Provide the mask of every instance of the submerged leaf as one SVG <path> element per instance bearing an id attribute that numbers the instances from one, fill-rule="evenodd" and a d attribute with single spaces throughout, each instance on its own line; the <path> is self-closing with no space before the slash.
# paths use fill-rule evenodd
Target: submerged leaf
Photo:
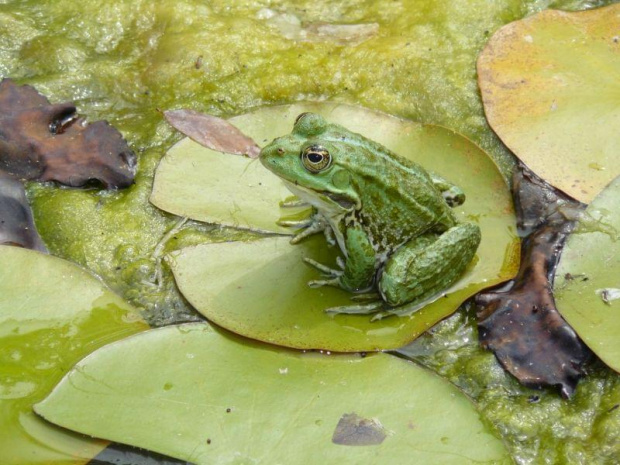
<path id="1" fill-rule="evenodd" d="M 104 443 L 79 436 L 44 422 L 30 411 L 33 403 L 40 401 L 60 379 L 69 367 L 98 347 L 146 328 L 135 310 L 114 294 L 90 274 L 73 264 L 51 256 L 16 247 L 0 246 L 0 355 L 0 432 L 0 448 L 3 465 L 83 463 L 91 459 L 104 447 Z"/>
<path id="2" fill-rule="evenodd" d="M 176 129 L 201 145 L 212 150 L 240 155 L 246 155 L 251 158 L 257 158 L 259 154 L 260 149 L 254 141 L 245 135 L 229 122 L 220 118 L 210 115 L 196 112 L 192 110 L 183 109 L 181 110 L 175 110 L 165 111 L 164 115 L 167 121 Z"/>
<path id="3" fill-rule="evenodd" d="M 315 238 L 294 246 L 289 245 L 286 238 L 269 238 L 250 243 L 208 244 L 172 253 L 170 263 L 181 291 L 197 310 L 218 324 L 245 336 L 285 346 L 308 349 L 322 349 L 347 352 L 398 348 L 421 334 L 438 321 L 455 311 L 463 301 L 481 289 L 512 277 L 518 265 L 518 240 L 515 234 L 515 221 L 508 189 L 494 163 L 474 144 L 449 130 L 402 120 L 358 107 L 328 103 L 308 103 L 262 109 L 233 119 L 234 124 L 255 140 L 265 143 L 290 131 L 296 116 L 310 110 L 382 143 L 397 153 L 411 158 L 448 179 L 457 180 L 467 195 L 467 201 L 454 210 L 460 219 L 478 223 L 482 232 L 482 242 L 475 259 L 462 278 L 436 300 L 419 310 L 405 306 L 398 309 L 405 316 L 387 318 L 380 322 L 371 322 L 368 316 L 346 315 L 330 316 L 323 311 L 328 308 L 351 304 L 349 293 L 336 289 L 310 289 L 306 282 L 319 276 L 301 260 L 307 255 L 323 263 L 333 262 L 338 254 L 338 247 L 329 248 L 321 238 Z M 158 200 L 180 205 L 200 196 L 200 206 L 205 212 L 232 211 L 239 219 L 249 214 L 261 219 L 261 230 L 267 219 L 276 217 L 281 212 L 274 200 L 259 203 L 251 212 L 237 206 L 256 199 L 244 189 L 239 173 L 252 172 L 257 177 L 250 184 L 278 185 L 281 181 L 256 162 L 224 156 L 230 163 L 230 175 L 210 176 L 214 161 L 204 161 L 198 165 L 187 149 L 179 150 L 164 169 L 175 166 L 175 190 L 182 195 L 157 195 Z M 212 182 L 221 181 L 212 186 L 202 181 L 207 177 Z M 218 158 L 212 154 L 204 160 Z M 246 168 L 235 166 L 246 162 Z"/>
<path id="4" fill-rule="evenodd" d="M 548 10 L 502 27 L 491 39 L 478 60 L 479 83 L 487 118 L 491 126 L 507 146 L 530 168 L 540 176 L 582 202 L 589 202 L 608 183 L 620 173 L 620 159 L 618 149 L 620 142 L 619 120 L 620 68 L 620 4 L 581 12 L 568 12 Z"/>
<path id="5" fill-rule="evenodd" d="M 0 244 L 10 245 L 14 245 L 47 253 L 47 249 L 44 244 L 37 231 L 32 214 L 25 192 L 24 187 L 22 182 L 0 171 Z"/>
<path id="6" fill-rule="evenodd" d="M 0 170 L 28 180 L 57 181 L 69 186 L 82 186 L 93 180 L 99 181 L 106 187 L 117 188 L 132 185 L 135 174 L 136 157 L 118 131 L 103 120 L 88 125 L 76 112 L 76 108 L 72 103 L 52 104 L 31 86 L 17 86 L 9 78 L 0 81 Z"/>
<path id="7" fill-rule="evenodd" d="M 561 248 L 574 225 L 570 218 L 578 215 L 583 206 L 550 186 L 521 165 L 515 172 L 513 178 L 513 188 L 520 232 L 525 237 L 522 243 L 521 264 L 517 276 L 508 285 L 482 292 L 474 298 L 478 307 L 479 338 L 483 346 L 493 351 L 502 365 L 524 385 L 532 387 L 555 386 L 565 398 L 570 397 L 574 393 L 578 380 L 584 373 L 584 364 L 590 358 L 590 353 L 580 340 L 575 332 L 562 318 L 556 308 L 551 288 Z"/>
<path id="8" fill-rule="evenodd" d="M 613 369 L 620 372 L 620 303 L 614 295 L 620 285 L 620 177 L 618 177 L 589 205 L 576 230 L 569 238 L 565 246 L 558 268 L 554 291 L 558 308 L 563 316 L 595 354 Z"/>
<path id="9" fill-rule="evenodd" d="M 384 354 L 366 356 L 323 356 L 280 350 L 213 330 L 208 325 L 199 323 L 156 329 L 118 342 L 101 349 L 78 364 L 42 403 L 35 407 L 36 412 L 54 423 L 90 435 L 129 444 L 199 464 L 262 463 L 352 464 L 367 463 L 511 463 L 500 441 L 491 435 L 482 424 L 472 403 L 453 386 L 435 375 L 409 362 Z M 362 447 L 352 447 L 332 442 L 333 433 L 344 414 L 354 412 L 385 429 L 385 439 Z M 386 393 L 386 379 L 390 387 Z"/>

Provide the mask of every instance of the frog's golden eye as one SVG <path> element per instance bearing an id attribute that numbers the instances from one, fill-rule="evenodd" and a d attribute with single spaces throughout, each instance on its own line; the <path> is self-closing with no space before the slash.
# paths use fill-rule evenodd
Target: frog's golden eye
<path id="1" fill-rule="evenodd" d="M 319 145 L 312 145 L 305 148 L 301 153 L 301 161 L 304 167 L 305 168 L 312 173 L 317 173 L 326 169 L 331 165 L 332 158 L 327 149 Z"/>

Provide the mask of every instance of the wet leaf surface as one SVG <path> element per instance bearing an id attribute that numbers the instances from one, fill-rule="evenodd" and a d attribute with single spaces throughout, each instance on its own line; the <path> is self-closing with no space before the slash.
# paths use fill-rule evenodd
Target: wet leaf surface
<path id="1" fill-rule="evenodd" d="M 3 465 L 84 463 L 96 455 L 106 444 L 80 436 L 48 424 L 32 413 L 32 405 L 44 397 L 73 364 L 95 349 L 109 342 L 128 336 L 146 328 L 135 310 L 114 294 L 90 274 L 72 263 L 47 255 L 17 247 L 0 246 L 0 372 L 0 408 L 3 413 L 0 419 L 0 448 Z"/>
<path id="2" fill-rule="evenodd" d="M 480 421 L 472 403 L 453 386 L 435 375 L 409 362 L 386 354 L 329 356 L 282 350 L 217 331 L 202 322 L 156 329 L 109 345 L 80 362 L 35 410 L 46 419 L 86 434 L 126 443 L 198 464 L 243 463 L 336 463 L 340 464 L 377 463 L 467 463 L 472 462 L 511 463 L 502 444 L 488 432 Z M 382 443 L 356 448 L 332 443 L 333 433 L 343 415 L 355 411 L 362 418 L 371 418 L 385 427 L 387 436 Z M 389 395 L 385 390 L 386 381 L 390 384 Z"/>
<path id="3" fill-rule="evenodd" d="M 171 255 L 169 262 L 181 291 L 191 304 L 211 321 L 247 337 L 289 347 L 350 352 L 398 348 L 421 334 L 438 321 L 455 311 L 462 302 L 482 288 L 511 278 L 516 271 L 518 259 L 518 240 L 510 195 L 495 164 L 477 147 L 461 136 L 444 128 L 421 125 L 357 107 L 327 103 L 268 107 L 230 120 L 246 134 L 262 144 L 289 132 L 297 115 L 306 111 L 313 111 L 382 143 L 399 154 L 411 158 L 448 179 L 456 179 L 467 195 L 467 201 L 455 210 L 460 219 L 477 222 L 482 231 L 482 242 L 472 265 L 460 280 L 435 301 L 416 311 L 405 306 L 395 309 L 404 315 L 371 322 L 371 317 L 363 315 L 327 315 L 324 310 L 331 307 L 350 304 L 351 294 L 337 289 L 310 289 L 306 283 L 319 274 L 301 261 L 305 255 L 324 263 L 333 263 L 338 253 L 338 247 L 327 248 L 325 241 L 319 237 L 295 246 L 288 245 L 288 238 L 271 238 L 250 242 L 210 244 L 184 249 Z M 238 206 L 247 201 L 244 186 L 250 184 L 279 185 L 281 181 L 255 161 L 221 155 L 204 154 L 205 163 L 197 164 L 198 156 L 190 152 L 188 146 L 176 150 L 164 170 L 176 171 L 175 180 L 171 176 L 167 186 L 155 184 L 158 199 L 173 200 L 182 206 L 185 200 L 197 199 L 203 211 L 230 211 L 237 219 L 249 213 L 262 220 L 279 216 L 281 211 L 274 199 L 262 203 L 249 212 Z M 255 173 L 256 179 L 249 183 L 237 173 Z M 230 169 L 230 178 L 223 175 L 226 169 Z M 281 199 L 290 194 L 283 190 Z M 163 195 L 175 191 L 183 194 Z M 214 177 L 222 180 L 215 185 Z M 212 168 L 217 162 L 221 168 Z"/>
<path id="4" fill-rule="evenodd" d="M 23 183 L 9 175 L 0 171 L 0 245 L 13 245 L 43 252 L 48 251 L 38 233 L 33 219 L 32 212 L 25 193 Z"/>
<path id="5" fill-rule="evenodd" d="M 620 143 L 619 121 L 620 69 L 620 4 L 581 12 L 568 12 L 548 10 L 502 27 L 491 39 L 479 57 L 478 64 L 479 83 L 487 118 L 491 126 L 507 146 L 530 168 L 540 176 L 582 202 L 589 202 L 608 183 L 620 173 L 618 150 Z"/>
<path id="6" fill-rule="evenodd" d="M 164 111 L 164 115 L 166 119 L 173 127 L 199 144 L 212 150 L 240 155 L 246 155 L 251 158 L 258 158 L 260 149 L 254 141 L 245 135 L 234 126 L 224 119 L 191 110 L 184 109 Z"/>
<path id="7" fill-rule="evenodd" d="M 52 104 L 31 86 L 17 86 L 9 79 L 3 79 L 0 83 L 0 169 L 23 179 L 46 181 L 57 181 L 68 186 L 79 187 L 96 180 L 108 188 L 126 187 L 132 184 L 135 174 L 136 158 L 119 132 L 105 121 L 98 121 L 88 125 L 77 113 L 76 107 L 72 103 Z"/>
<path id="8" fill-rule="evenodd" d="M 559 311 L 593 352 L 614 370 L 620 371 L 620 303 L 617 299 L 620 286 L 620 176 L 601 192 L 587 208 L 576 229 L 566 243 L 558 269 L 554 290 Z"/>
<path id="9" fill-rule="evenodd" d="M 513 189 L 520 233 L 526 236 L 522 242 L 521 265 L 517 276 L 507 285 L 478 294 L 475 299 L 478 308 L 479 336 L 482 345 L 493 351 L 502 365 L 523 384 L 530 387 L 555 386 L 564 397 L 569 397 L 574 393 L 578 380 L 584 373 L 584 364 L 591 355 L 573 329 L 565 322 L 556 309 L 552 288 L 555 270 L 563 245 L 574 226 L 572 219 L 578 216 L 583 206 L 546 183 L 522 165 L 513 176 Z"/>

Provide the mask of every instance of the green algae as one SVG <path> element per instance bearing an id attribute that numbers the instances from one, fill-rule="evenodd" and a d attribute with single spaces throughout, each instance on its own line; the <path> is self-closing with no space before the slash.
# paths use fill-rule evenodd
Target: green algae
<path id="1" fill-rule="evenodd" d="M 616 439 L 620 431 L 620 377 L 599 362 L 592 364 L 586 377 L 580 383 L 574 397 L 570 401 L 562 400 L 555 389 L 535 390 L 525 388 L 499 366 L 493 354 L 482 350 L 477 344 L 478 339 L 473 308 L 467 304 L 465 309 L 437 325 L 428 333 L 397 352 L 401 355 L 418 362 L 434 370 L 454 383 L 474 399 L 486 420 L 498 429 L 517 464 L 613 464 L 620 455 L 620 444 Z"/>
<path id="2" fill-rule="evenodd" d="M 457 130 L 483 147 L 496 161 L 507 178 L 515 162 L 486 124 L 476 84 L 475 58 L 493 32 L 506 23 L 547 8 L 584 9 L 611 3 L 580 1 L 459 0 L 450 2 L 378 1 L 214 1 L 207 4 L 196 1 L 49 1 L 5 1 L 0 12 L 0 75 L 36 86 L 54 102 L 73 100 L 90 120 L 106 119 L 122 131 L 141 160 L 135 186 L 122 192 L 81 191 L 31 183 L 29 190 L 37 225 L 52 253 L 89 267 L 157 325 L 198 318 L 176 291 L 165 265 L 159 268 L 158 253 L 208 241 L 221 241 L 247 233 L 186 223 L 162 244 L 162 239 L 179 221 L 148 204 L 153 172 L 161 156 L 179 137 L 165 123 L 158 109 L 188 108 L 223 116 L 240 114 L 261 105 L 327 98 L 362 105 L 400 116 Z M 597 365 L 579 387 L 576 398 L 567 403 L 548 391 L 538 392 L 522 388 L 500 368 L 492 355 L 478 348 L 473 319 L 459 314 L 435 332 L 435 347 L 418 360 L 448 377 L 477 400 L 485 420 L 495 425 L 518 463 L 611 463 L 620 454 L 616 439 L 620 434 L 620 392 L 618 376 Z M 343 23 L 378 23 L 378 34 L 355 47 L 324 41 L 308 44 L 288 39 L 257 15 L 264 8 L 295 15 L 304 24 L 322 22 Z"/>

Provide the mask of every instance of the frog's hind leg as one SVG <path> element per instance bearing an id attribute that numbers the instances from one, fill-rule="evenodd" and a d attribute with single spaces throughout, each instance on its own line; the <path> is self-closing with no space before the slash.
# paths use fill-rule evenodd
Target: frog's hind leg
<path id="1" fill-rule="evenodd" d="M 462 223 L 454 226 L 439 236 L 431 235 L 419 236 L 397 250 L 387 262 L 379 279 L 378 287 L 385 301 L 392 306 L 398 306 L 403 304 L 420 302 L 429 298 L 452 285 L 462 274 L 474 256 L 481 239 L 479 227 L 472 223 Z"/>

